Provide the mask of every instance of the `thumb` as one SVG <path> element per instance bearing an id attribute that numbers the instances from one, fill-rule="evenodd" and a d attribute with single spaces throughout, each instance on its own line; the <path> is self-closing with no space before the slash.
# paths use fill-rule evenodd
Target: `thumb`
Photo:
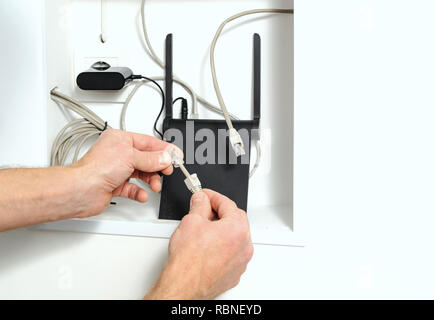
<path id="1" fill-rule="evenodd" d="M 134 168 L 143 172 L 156 172 L 164 170 L 172 165 L 172 158 L 170 154 L 166 151 L 155 151 L 151 152 L 134 150 Z"/>
<path id="2" fill-rule="evenodd" d="M 213 214 L 210 201 L 207 195 L 202 191 L 198 192 L 196 192 L 192 197 L 190 203 L 190 214 L 197 214 L 207 219 L 211 219 L 212 218 L 214 214 Z"/>

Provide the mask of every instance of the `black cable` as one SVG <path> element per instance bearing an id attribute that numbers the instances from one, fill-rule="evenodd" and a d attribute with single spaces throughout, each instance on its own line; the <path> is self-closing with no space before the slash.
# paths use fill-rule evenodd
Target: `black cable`
<path id="1" fill-rule="evenodd" d="M 173 101 L 173 104 L 180 100 L 182 101 L 181 112 L 181 119 L 186 120 L 188 119 L 188 104 L 187 99 L 186 99 L 182 97 L 179 97 Z"/>
<path id="2" fill-rule="evenodd" d="M 177 101 L 185 99 L 186 98 L 180 97 L 176 98 L 173 102 L 174 105 Z"/>
<path id="3" fill-rule="evenodd" d="M 154 80 L 150 78 L 140 75 L 134 75 L 131 77 L 133 80 L 138 79 L 143 79 L 148 81 L 151 82 L 157 86 L 161 93 L 162 97 L 162 105 L 160 111 L 154 124 L 154 130 L 163 140 L 163 134 L 157 129 L 157 125 L 160 118 L 164 110 L 165 104 L 165 95 L 164 91 L 160 85 Z"/>

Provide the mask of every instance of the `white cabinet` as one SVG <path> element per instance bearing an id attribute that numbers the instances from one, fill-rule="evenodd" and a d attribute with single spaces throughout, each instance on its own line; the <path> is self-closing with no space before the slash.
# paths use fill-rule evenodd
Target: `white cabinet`
<path id="1" fill-rule="evenodd" d="M 293 16 L 288 14 L 258 14 L 235 21 L 225 30 L 216 50 L 216 64 L 222 91 L 230 112 L 245 120 L 252 118 L 252 71 L 253 33 L 259 33 L 262 38 L 262 117 L 261 121 L 262 139 L 262 159 L 258 171 L 250 181 L 248 211 L 252 228 L 252 235 L 255 243 L 290 245 L 301 245 L 302 224 L 293 210 L 293 173 L 294 73 Z M 79 1 L 71 0 L 47 0 L 46 4 L 45 31 L 47 90 L 55 87 L 89 106 L 113 127 L 119 127 L 121 104 L 132 87 L 128 87 L 120 92 L 85 92 L 77 88 L 75 81 L 77 74 L 87 69 L 96 61 L 105 60 L 113 66 L 127 66 L 137 73 L 150 77 L 163 75 L 163 70 L 150 59 L 144 48 L 140 17 L 140 1 L 126 1 L 104 0 L 102 10 L 100 0 Z M 146 3 L 146 18 L 151 41 L 158 55 L 164 59 L 164 40 L 167 34 L 173 33 L 174 45 L 174 72 L 210 101 L 217 103 L 211 79 L 209 64 L 209 46 L 217 28 L 223 20 L 236 13 L 254 8 L 292 8 L 292 1 L 270 0 L 235 0 L 230 2 L 214 1 L 148 1 Z M 177 223 L 158 220 L 159 195 L 152 194 L 148 203 L 144 205 L 117 199 L 118 205 L 110 208 L 102 215 L 92 219 L 59 222 L 42 226 L 40 228 L 159 237 L 170 237 Z M 152 134 L 152 127 L 160 106 L 160 97 L 151 90 L 143 88 L 131 104 L 126 118 L 127 130 Z M 57 133 L 71 118 L 47 97 L 47 152 Z M 198 107 L 200 116 L 206 118 L 221 118 L 202 107 Z M 183 89 L 175 86 L 174 97 L 188 95 Z M 101 21 L 106 42 L 100 42 Z M 257 155 L 252 147 L 252 160 Z"/>

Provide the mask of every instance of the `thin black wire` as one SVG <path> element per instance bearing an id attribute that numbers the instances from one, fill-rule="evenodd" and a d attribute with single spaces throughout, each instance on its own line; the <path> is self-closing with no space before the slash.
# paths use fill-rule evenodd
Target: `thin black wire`
<path id="1" fill-rule="evenodd" d="M 188 117 L 188 110 L 187 108 L 186 112 L 184 116 L 184 110 L 181 105 L 181 112 L 180 112 L 182 120 L 183 119 L 187 119 Z M 173 101 L 173 105 L 178 101 L 188 101 L 183 97 L 179 97 L 177 98 Z"/>
<path id="2" fill-rule="evenodd" d="M 165 107 L 165 103 L 166 99 L 165 94 L 161 86 L 154 80 L 150 78 L 143 76 L 134 76 L 134 78 L 138 78 L 146 80 L 156 85 L 160 91 L 162 96 L 162 105 L 159 113 L 154 123 L 154 131 L 162 138 L 160 139 L 164 139 L 164 137 L 162 133 L 158 130 L 157 126 Z M 173 101 L 173 104 L 180 100 L 186 99 L 182 97 L 179 97 Z"/>
<path id="3" fill-rule="evenodd" d="M 163 140 L 163 134 L 158 130 L 157 126 L 160 118 L 164 110 L 166 98 L 165 99 L 165 94 L 161 86 L 154 80 L 150 78 L 144 76 L 140 76 L 140 78 L 148 81 L 151 82 L 157 86 L 161 93 L 162 97 L 162 105 L 160 111 L 154 124 L 154 130 Z"/>
<path id="4" fill-rule="evenodd" d="M 174 105 L 177 101 L 185 99 L 186 98 L 180 97 L 176 98 L 173 102 Z"/>

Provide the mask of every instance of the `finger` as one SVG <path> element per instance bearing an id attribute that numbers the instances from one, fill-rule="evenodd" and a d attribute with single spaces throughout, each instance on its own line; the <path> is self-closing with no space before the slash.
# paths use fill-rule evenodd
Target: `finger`
<path id="1" fill-rule="evenodd" d="M 167 151 L 142 151 L 134 150 L 134 165 L 135 169 L 145 172 L 154 172 L 163 171 L 172 166 L 172 158 Z"/>
<path id="2" fill-rule="evenodd" d="M 135 184 L 127 182 L 126 182 L 115 190 L 112 195 L 116 197 L 118 196 L 130 199 L 136 201 L 144 203 L 148 200 L 148 195 L 145 190 L 144 190 Z"/>
<path id="3" fill-rule="evenodd" d="M 197 192 L 191 197 L 190 206 L 190 214 L 196 214 L 210 220 L 213 218 L 214 214 L 212 211 L 210 201 L 207 195 L 203 192 Z"/>
<path id="4" fill-rule="evenodd" d="M 132 173 L 131 178 L 139 179 L 147 184 L 148 184 L 152 191 L 157 192 L 161 191 L 161 179 L 160 175 L 156 173 L 152 173 L 144 172 L 137 170 L 135 170 L 133 174 Z"/>
<path id="5" fill-rule="evenodd" d="M 160 192 L 162 187 L 161 181 L 161 177 L 157 174 L 153 174 L 150 178 L 149 181 L 149 185 L 152 191 L 156 192 Z"/>
<path id="6" fill-rule="evenodd" d="M 134 148 L 135 148 L 142 151 L 159 151 L 163 150 L 169 146 L 170 144 L 167 142 L 148 135 L 141 134 L 137 133 L 127 132 L 127 133 L 133 140 L 133 144 Z"/>
<path id="7" fill-rule="evenodd" d="M 173 166 L 170 166 L 166 168 L 167 169 L 161 170 L 161 172 L 162 174 L 167 175 L 171 175 L 173 172 L 174 171 Z"/>
<path id="8" fill-rule="evenodd" d="M 210 201 L 211 207 L 218 215 L 221 220 L 230 216 L 235 216 L 239 214 L 239 210 L 237 206 L 234 201 L 223 195 L 217 192 L 207 189 L 202 190 L 208 197 Z"/>
<path id="9" fill-rule="evenodd" d="M 133 145 L 137 150 L 142 151 L 162 151 L 164 150 L 171 154 L 174 152 L 182 159 L 184 158 L 184 154 L 183 154 L 182 150 L 175 145 L 151 136 L 135 133 L 129 132 L 128 134 L 132 137 L 133 141 Z"/>

